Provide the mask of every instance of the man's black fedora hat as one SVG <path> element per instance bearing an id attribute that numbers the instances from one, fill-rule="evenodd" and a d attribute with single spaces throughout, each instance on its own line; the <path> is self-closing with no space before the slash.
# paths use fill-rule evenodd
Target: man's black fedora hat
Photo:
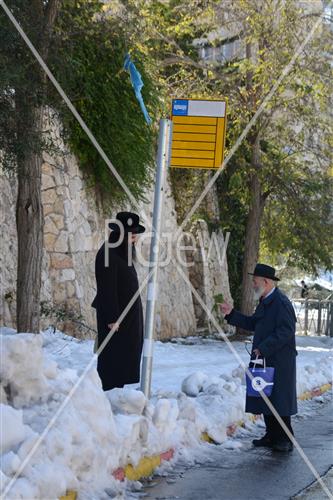
<path id="1" fill-rule="evenodd" d="M 109 227 L 112 231 L 121 232 L 121 225 L 125 232 L 130 232 L 134 234 L 141 233 L 145 232 L 145 227 L 140 224 L 140 220 L 138 215 L 134 213 L 125 211 L 117 213 L 116 218 L 118 222 L 110 222 Z"/>
<path id="2" fill-rule="evenodd" d="M 255 269 L 253 273 L 248 273 L 248 274 L 269 279 L 276 281 L 279 281 L 279 278 L 275 276 L 275 268 L 272 267 L 264 264 L 258 263 L 255 267 Z"/>

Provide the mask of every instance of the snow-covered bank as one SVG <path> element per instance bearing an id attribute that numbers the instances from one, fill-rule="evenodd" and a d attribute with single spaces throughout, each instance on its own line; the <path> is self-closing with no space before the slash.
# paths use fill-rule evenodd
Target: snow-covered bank
<path id="1" fill-rule="evenodd" d="M 103 393 L 94 363 L 55 421 L 9 491 L 5 498 L 58 498 L 70 489 L 78 490 L 80 499 L 102 499 L 122 491 L 126 487 L 111 476 L 115 470 L 130 463 L 136 465 L 142 457 L 162 453 L 172 448 L 185 457 L 190 458 L 192 448 L 200 446 L 201 433 L 206 432 L 218 443 L 225 441 L 228 425 L 244 419 L 248 426 L 254 425 L 244 413 L 244 389 L 243 376 L 236 360 L 222 341 L 191 339 L 177 343 L 156 343 L 153 382 L 153 398 L 149 401 L 133 387 Z M 58 333 L 45 332 L 41 335 L 19 334 L 4 329 L 1 338 L 2 365 L 1 369 L 2 421 L 1 451 L 2 455 L 2 488 L 6 487 L 24 462 L 30 451 L 59 410 L 66 397 L 76 383 L 92 357 L 92 341 L 79 341 Z M 326 338 L 298 338 L 298 394 L 331 381 L 332 339 Z M 242 343 L 233 343 L 243 361 L 248 362 L 248 355 Z"/>

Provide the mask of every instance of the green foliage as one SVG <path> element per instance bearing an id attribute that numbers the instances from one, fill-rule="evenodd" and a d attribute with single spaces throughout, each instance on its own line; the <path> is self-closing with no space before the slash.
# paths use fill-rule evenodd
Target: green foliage
<path id="1" fill-rule="evenodd" d="M 219 304 L 223 303 L 224 299 L 223 294 L 221 293 L 214 295 L 214 303 L 218 305 Z M 215 305 L 214 306 L 215 308 Z"/>
<path id="2" fill-rule="evenodd" d="M 40 134 L 34 122 L 34 111 L 36 107 L 41 106 L 45 103 L 44 78 L 42 72 L 19 34 L 1 7 L 0 12 L 0 35 L 1 39 L 0 50 L 0 139 L 1 165 L 4 170 L 11 174 L 15 172 L 19 161 L 24 159 L 31 152 L 38 151 L 46 145 L 47 137 Z M 36 4 L 32 5 L 25 0 L 9 0 L 6 4 L 20 22 L 21 26 L 28 34 L 29 38 L 38 50 L 41 37 L 39 35 L 42 30 L 43 17 Z"/>
<path id="3" fill-rule="evenodd" d="M 61 84 L 101 146 L 136 199 L 142 199 L 145 190 L 151 181 L 151 169 L 154 163 L 155 149 L 156 127 L 149 127 L 146 123 L 130 82 L 129 74 L 123 68 L 124 57 L 127 52 L 125 34 L 112 17 L 106 18 L 101 11 L 101 2 L 95 1 L 85 3 L 68 0 L 64 5 L 57 22 L 57 49 L 53 52 L 52 67 Z M 80 166 L 87 172 L 92 182 L 115 203 L 124 200 L 126 196 L 119 184 L 85 133 L 75 119 L 65 107 L 58 105 L 69 143 L 80 162 Z M 154 121 L 157 117 L 159 110 L 156 87 L 152 76 L 145 69 L 146 56 L 134 45 L 131 49 L 131 55 L 144 80 L 143 96 Z"/>
<path id="4" fill-rule="evenodd" d="M 301 270 L 316 274 L 319 269 L 326 270 L 332 267 L 333 234 L 332 227 L 332 179 L 326 174 L 313 170 L 306 176 L 296 176 L 289 175 L 285 182 L 280 184 L 281 188 L 277 194 L 269 200 L 264 217 L 262 233 L 262 253 L 268 256 L 273 263 L 277 262 L 282 254 L 284 258 L 284 265 L 291 267 L 297 267 Z"/>
<path id="5" fill-rule="evenodd" d="M 224 319 L 220 308 L 220 304 L 224 302 L 224 298 L 222 293 L 221 293 L 214 295 L 213 300 L 214 298 L 214 303 L 212 308 L 212 312 L 213 312 L 215 317 L 220 325 L 222 325 L 224 321 Z"/>

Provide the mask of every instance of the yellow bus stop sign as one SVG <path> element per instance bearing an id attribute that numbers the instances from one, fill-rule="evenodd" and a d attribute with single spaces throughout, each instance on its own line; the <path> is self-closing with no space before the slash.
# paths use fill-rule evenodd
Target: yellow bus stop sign
<path id="1" fill-rule="evenodd" d="M 170 166 L 176 168 L 194 168 L 217 169 L 220 167 L 223 161 L 226 127 L 226 102 L 221 100 L 178 99 L 172 99 L 172 113 L 171 118 L 173 123 L 172 146 Z"/>

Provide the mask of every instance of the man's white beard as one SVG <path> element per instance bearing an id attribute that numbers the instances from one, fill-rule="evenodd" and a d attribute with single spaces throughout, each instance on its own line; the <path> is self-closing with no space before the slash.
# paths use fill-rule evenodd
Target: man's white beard
<path id="1" fill-rule="evenodd" d="M 265 290 L 265 288 L 264 287 L 260 287 L 260 288 L 256 290 L 258 291 L 254 290 L 254 298 L 255 300 L 259 300 L 262 295 L 264 294 Z"/>

